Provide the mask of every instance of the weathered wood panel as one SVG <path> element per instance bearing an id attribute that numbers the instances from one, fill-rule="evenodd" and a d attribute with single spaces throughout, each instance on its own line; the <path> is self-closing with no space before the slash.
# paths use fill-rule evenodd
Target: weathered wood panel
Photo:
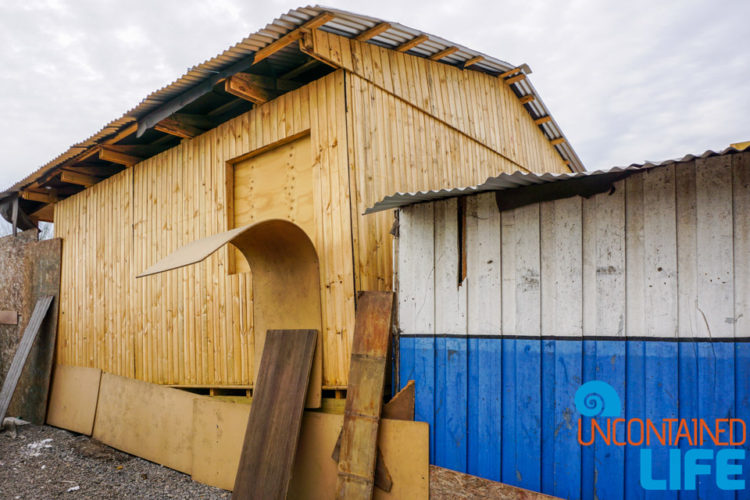
<path id="1" fill-rule="evenodd" d="M 431 330 L 436 340 L 431 347 L 420 334 L 430 324 L 408 307 L 399 309 L 401 380 L 416 379 L 417 419 L 428 421 L 435 430 L 434 441 L 450 443 L 462 456 L 435 454 L 432 462 L 459 470 L 566 498 L 588 497 L 623 498 L 642 492 L 638 480 L 639 450 L 635 447 L 579 446 L 575 435 L 578 413 L 572 402 L 579 385 L 592 379 L 609 383 L 621 397 L 624 418 L 684 419 L 750 418 L 750 385 L 746 374 L 750 352 L 744 320 L 748 302 L 748 246 L 747 211 L 750 206 L 750 153 L 709 157 L 640 172 L 614 184 L 614 190 L 587 198 L 573 197 L 529 205 L 497 214 L 497 206 L 486 205 L 483 213 L 477 209 L 492 200 L 492 194 L 469 196 L 466 238 L 469 326 L 466 360 L 460 368 L 468 379 L 468 405 L 449 397 L 463 381 L 462 374 L 440 381 L 440 336 L 458 343 L 450 353 L 459 359 L 465 335 L 451 326 L 463 322 L 463 312 L 447 306 L 440 311 L 440 327 Z M 399 276 L 399 304 L 430 303 L 436 313 L 443 290 L 416 285 L 416 276 L 453 276 L 455 263 L 439 259 L 439 250 L 450 238 L 438 228 L 455 227 L 455 199 L 409 206 L 400 211 L 399 264 Z M 462 452 L 461 439 L 440 421 L 447 412 L 456 422 L 466 418 L 465 434 L 471 445 Z M 668 449 L 656 446 L 653 450 L 653 477 L 667 477 Z M 699 496 L 718 499 L 722 494 L 711 480 L 698 484 Z M 486 294 L 471 293 L 479 284 Z M 485 232 L 471 228 L 486 223 Z M 470 219 L 475 212 L 482 215 L 477 222 Z"/>
<path id="2" fill-rule="evenodd" d="M 37 338 L 32 347 L 7 410 L 8 415 L 21 417 L 41 426 L 45 418 L 52 363 L 54 357 L 59 303 L 61 244 L 61 239 L 37 241 L 37 230 L 21 232 L 18 236 L 7 236 L 0 239 L 0 280 L 4 293 L 0 293 L 0 307 L 13 308 L 13 324 L 0 324 L 0 384 L 4 381 L 9 372 L 14 357 L 21 343 L 22 334 L 29 322 L 33 310 L 39 297 L 47 295 L 55 296 Z"/>

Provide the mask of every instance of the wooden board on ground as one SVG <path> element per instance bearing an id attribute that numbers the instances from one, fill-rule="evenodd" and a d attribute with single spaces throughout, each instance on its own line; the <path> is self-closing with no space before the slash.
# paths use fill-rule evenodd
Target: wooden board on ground
<path id="1" fill-rule="evenodd" d="M 190 474 L 192 465 L 193 400 L 202 397 L 182 390 L 169 388 L 132 379 L 104 373 L 101 379 L 98 405 L 94 425 L 93 437 L 110 446 L 185 473 Z"/>
<path id="2" fill-rule="evenodd" d="M 249 405 L 201 398 L 194 401 L 193 464 L 193 479 L 202 483 L 230 490 L 234 484 L 241 451 L 241 445 L 249 412 Z M 390 420 L 382 420 L 378 444 L 390 468 L 393 480 L 393 486 L 389 494 L 375 487 L 374 499 L 379 500 L 404 499 L 427 499 L 429 492 L 428 466 L 429 462 L 429 428 L 427 423 Z M 329 455 L 343 424 L 343 415 L 307 411 L 304 415 L 288 497 L 301 499 L 310 498 L 325 500 L 335 498 L 337 464 Z"/>
<path id="3" fill-rule="evenodd" d="M 46 421 L 50 425 L 88 435 L 92 435 L 98 399 L 100 382 L 102 373 L 100 369 L 94 368 L 57 365 L 54 371 Z"/>
<path id="4" fill-rule="evenodd" d="M 241 455 L 233 492 L 233 499 L 285 499 L 289 488 L 307 391 L 318 335 L 317 330 L 269 330 L 266 336 L 264 349 L 253 396 Z"/>
<path id="5" fill-rule="evenodd" d="M 0 391 L 0 423 L 4 419 L 12 398 L 15 391 L 30 352 L 54 297 L 52 296 L 43 296 L 38 299 L 35 307 L 17 349 L 1 390 Z"/>
<path id="6" fill-rule="evenodd" d="M 347 396 L 338 467 L 337 498 L 348 498 L 357 499 L 372 498 L 373 493 L 377 454 L 378 427 L 380 418 L 387 365 L 387 359 L 392 322 L 393 292 L 362 292 L 359 298 L 352 349 Z"/>
<path id="7" fill-rule="evenodd" d="M 452 470 L 430 465 L 430 499 L 435 500 L 478 499 L 491 498 L 501 500 L 552 500 L 556 498 L 548 495 L 481 478 Z"/>

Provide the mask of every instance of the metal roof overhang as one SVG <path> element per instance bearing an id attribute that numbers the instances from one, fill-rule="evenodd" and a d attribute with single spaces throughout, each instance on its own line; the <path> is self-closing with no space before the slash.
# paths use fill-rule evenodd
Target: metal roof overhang
<path id="1" fill-rule="evenodd" d="M 422 202 L 428 202 L 486 192 L 496 192 L 499 209 L 508 209 L 539 201 L 555 199 L 576 195 L 587 196 L 608 190 L 613 183 L 635 173 L 678 163 L 684 163 L 698 159 L 739 153 L 750 148 L 750 144 L 745 148 L 739 149 L 732 146 L 720 152 L 708 150 L 699 156 L 689 154 L 684 157 L 660 162 L 646 162 L 642 164 L 633 164 L 627 167 L 615 167 L 605 170 L 589 171 L 564 174 L 547 173 L 543 174 L 528 173 L 517 171 L 511 174 L 504 173 L 487 179 L 484 183 L 474 186 L 405 193 L 396 193 L 386 197 L 369 208 L 363 213 L 368 214 L 395 209 Z"/>

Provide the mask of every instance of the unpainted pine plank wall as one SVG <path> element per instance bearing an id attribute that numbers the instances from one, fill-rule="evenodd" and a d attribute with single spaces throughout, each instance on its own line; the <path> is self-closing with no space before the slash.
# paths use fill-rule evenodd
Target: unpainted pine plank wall
<path id="1" fill-rule="evenodd" d="M 390 290 L 392 285 L 391 214 L 381 213 L 361 218 L 363 211 L 384 197 L 393 193 L 474 185 L 500 173 L 521 170 L 539 172 L 566 172 L 568 168 L 526 111 L 509 86 L 490 75 L 458 68 L 316 30 L 314 37 L 314 50 L 317 57 L 347 69 L 347 113 L 349 159 L 354 200 L 352 208 L 356 224 L 354 237 L 357 289 L 372 290 Z"/>
<path id="2" fill-rule="evenodd" d="M 639 485 L 639 447 L 578 446 L 574 394 L 583 381 L 605 380 L 617 390 L 624 405 L 623 418 L 749 418 L 750 314 L 750 224 L 750 153 L 714 157 L 653 169 L 615 183 L 615 192 L 539 203 L 499 213 L 492 193 L 467 198 L 466 242 L 467 280 L 457 286 L 456 238 L 447 235 L 455 229 L 456 199 L 410 206 L 400 211 L 399 266 L 400 382 L 416 379 L 416 419 L 431 422 L 433 463 L 565 498 L 636 498 L 644 492 Z M 734 498 L 733 492 L 719 491 L 711 477 L 698 484 L 700 498 Z M 655 447 L 653 477 L 667 477 L 667 449 Z"/>
<path id="3" fill-rule="evenodd" d="M 101 368 L 105 371 L 156 383 L 192 385 L 251 385 L 253 369 L 252 286 L 250 273 L 229 274 L 229 250 L 219 251 L 200 264 L 135 281 L 134 276 L 185 243 L 228 229 L 232 210 L 230 161 L 258 149 L 310 131 L 317 226 L 315 240 L 320 259 L 324 322 L 324 385 L 345 386 L 354 315 L 353 273 L 345 141 L 344 76 L 339 71 L 261 106 L 206 133 L 124 171 L 56 205 L 56 232 L 64 239 L 61 312 L 58 357 L 60 363 Z"/>

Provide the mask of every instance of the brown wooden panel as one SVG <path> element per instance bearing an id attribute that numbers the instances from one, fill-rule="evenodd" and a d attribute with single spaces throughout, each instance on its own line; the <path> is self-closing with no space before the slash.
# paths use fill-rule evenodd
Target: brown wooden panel
<path id="1" fill-rule="evenodd" d="M 285 499 L 290 483 L 307 390 L 316 344 L 317 330 L 268 330 L 248 421 L 242 453 L 233 492 L 233 499 Z"/>
<path id="2" fill-rule="evenodd" d="M 18 313 L 15 311 L 0 311 L 0 324 L 11 325 L 16 325 L 18 321 Z"/>
<path id="3" fill-rule="evenodd" d="M 54 373 L 46 421 L 50 425 L 62 428 L 83 434 L 92 435 L 102 373 L 100 369 L 92 368 L 57 365 Z"/>
<path id="4" fill-rule="evenodd" d="M 338 469 L 337 498 L 372 498 L 377 452 L 378 425 L 381 412 L 389 343 L 392 323 L 393 292 L 362 292 L 359 297 L 352 351 L 345 415 Z"/>
<path id="5" fill-rule="evenodd" d="M 406 386 L 393 397 L 383 408 L 381 418 L 385 418 L 401 420 L 414 420 L 415 404 L 415 381 L 409 380 Z"/>

